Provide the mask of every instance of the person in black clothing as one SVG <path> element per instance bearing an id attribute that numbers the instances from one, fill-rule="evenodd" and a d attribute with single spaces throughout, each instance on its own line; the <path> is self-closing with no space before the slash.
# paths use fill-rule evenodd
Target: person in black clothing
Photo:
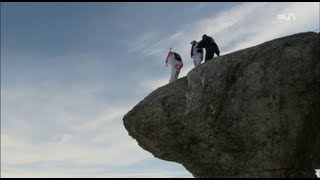
<path id="1" fill-rule="evenodd" d="M 207 61 L 213 59 L 214 55 L 215 52 L 217 56 L 220 56 L 220 52 L 218 46 L 215 42 L 213 38 L 205 34 L 202 36 L 202 40 L 198 43 L 197 48 L 204 48 L 206 50 L 205 61 Z"/>

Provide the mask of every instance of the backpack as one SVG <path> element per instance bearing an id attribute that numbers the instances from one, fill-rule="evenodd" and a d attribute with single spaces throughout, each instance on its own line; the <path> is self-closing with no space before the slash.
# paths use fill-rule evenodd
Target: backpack
<path id="1" fill-rule="evenodd" d="M 182 61 L 181 56 L 177 53 L 173 52 L 176 60 L 178 61 Z"/>

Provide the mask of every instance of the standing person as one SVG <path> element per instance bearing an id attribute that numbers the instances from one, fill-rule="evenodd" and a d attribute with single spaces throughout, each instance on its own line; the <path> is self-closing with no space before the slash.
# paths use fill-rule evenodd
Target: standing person
<path id="1" fill-rule="evenodd" d="M 179 74 L 181 69 L 183 66 L 183 62 L 180 55 L 178 53 L 171 51 L 171 47 L 170 50 L 167 56 L 166 61 L 166 67 L 167 67 L 169 63 L 171 66 L 171 76 L 169 82 L 170 83 L 178 79 Z"/>
<path id="2" fill-rule="evenodd" d="M 214 55 L 215 52 L 218 55 L 216 56 L 220 56 L 220 52 L 218 46 L 215 42 L 213 38 L 205 34 L 202 36 L 202 40 L 198 43 L 197 48 L 205 48 L 206 51 L 205 60 L 206 61 L 213 59 Z"/>
<path id="3" fill-rule="evenodd" d="M 195 67 L 199 65 L 200 65 L 203 60 L 203 48 L 197 48 L 198 42 L 194 40 L 190 43 L 192 44 L 191 49 L 191 53 L 190 51 L 191 58 L 193 58 L 194 65 Z"/>

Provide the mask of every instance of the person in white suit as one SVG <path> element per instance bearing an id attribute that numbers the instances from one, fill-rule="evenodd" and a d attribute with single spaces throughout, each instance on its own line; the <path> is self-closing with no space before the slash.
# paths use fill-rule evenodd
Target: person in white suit
<path id="1" fill-rule="evenodd" d="M 170 83 L 178 79 L 179 74 L 181 69 L 183 66 L 183 62 L 180 55 L 178 53 L 171 51 L 171 48 L 168 54 L 165 63 L 166 61 L 166 68 L 170 63 L 171 67 L 171 76 L 169 82 Z"/>
<path id="2" fill-rule="evenodd" d="M 191 50 L 190 54 L 192 59 L 193 59 L 194 65 L 195 67 L 199 65 L 200 65 L 203 60 L 203 55 L 204 53 L 203 48 L 197 48 L 198 42 L 194 40 L 191 43 L 192 47 L 191 45 Z"/>

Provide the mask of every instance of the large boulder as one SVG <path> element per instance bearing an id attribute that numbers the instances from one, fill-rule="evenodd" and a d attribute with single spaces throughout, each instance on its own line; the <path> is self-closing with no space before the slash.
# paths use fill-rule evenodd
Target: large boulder
<path id="1" fill-rule="evenodd" d="M 152 153 L 155 157 L 165 160 L 180 163 L 195 177 L 316 177 L 315 170 L 320 168 L 320 33 L 305 32 L 277 39 L 249 48 L 218 57 L 204 63 L 190 71 L 187 76 L 157 89 L 140 102 L 124 116 L 123 123 L 130 136 L 134 138 L 143 149 Z"/>

